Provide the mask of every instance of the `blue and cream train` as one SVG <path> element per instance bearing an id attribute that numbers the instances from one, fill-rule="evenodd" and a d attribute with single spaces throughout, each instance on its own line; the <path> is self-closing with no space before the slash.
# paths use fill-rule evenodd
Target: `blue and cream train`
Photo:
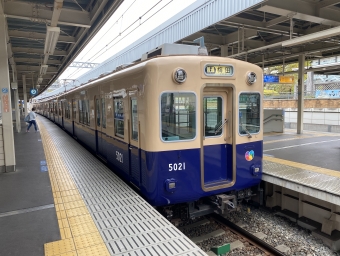
<path id="1" fill-rule="evenodd" d="M 250 188 L 259 184 L 262 174 L 263 136 L 262 94 L 263 88 L 263 76 L 261 67 L 233 59 L 219 57 L 192 55 L 157 56 L 113 72 L 63 94 L 34 103 L 39 113 L 56 123 L 103 160 L 119 175 L 139 189 L 141 194 L 154 206 L 167 206 L 168 215 L 173 215 L 172 206 L 187 205 L 190 217 L 203 214 L 197 210 L 199 204 L 210 205 L 206 209 L 223 212 L 234 209 L 239 200 L 252 197 L 253 193 Z"/>

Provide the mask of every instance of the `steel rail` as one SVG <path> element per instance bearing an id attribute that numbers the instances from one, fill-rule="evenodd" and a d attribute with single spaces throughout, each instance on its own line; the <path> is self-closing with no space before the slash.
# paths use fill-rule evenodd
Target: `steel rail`
<path id="1" fill-rule="evenodd" d="M 223 224 L 227 226 L 231 229 L 233 230 L 240 235 L 246 238 L 256 246 L 257 246 L 262 250 L 265 252 L 269 253 L 276 256 L 284 256 L 286 255 L 269 244 L 260 239 L 249 232 L 238 226 L 230 221 L 219 215 L 215 213 L 211 214 L 211 215 L 214 219 Z"/>

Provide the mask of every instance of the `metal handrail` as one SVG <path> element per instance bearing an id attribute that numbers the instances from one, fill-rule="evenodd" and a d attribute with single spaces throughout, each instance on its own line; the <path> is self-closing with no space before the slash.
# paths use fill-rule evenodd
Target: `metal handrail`
<path id="1" fill-rule="evenodd" d="M 271 117 L 275 116 L 275 117 L 279 116 L 283 117 L 283 115 L 276 114 L 272 114 L 272 115 L 268 117 L 263 120 L 264 122 L 271 118 Z"/>
<path id="2" fill-rule="evenodd" d="M 282 119 L 272 119 L 264 121 L 263 124 L 265 124 L 271 121 L 284 121 L 283 117 Z"/>

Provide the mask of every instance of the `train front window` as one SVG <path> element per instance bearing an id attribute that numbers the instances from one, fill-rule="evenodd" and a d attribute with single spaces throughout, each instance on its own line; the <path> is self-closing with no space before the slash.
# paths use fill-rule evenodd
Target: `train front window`
<path id="1" fill-rule="evenodd" d="M 163 93 L 161 96 L 161 132 L 162 140 L 167 142 L 169 141 L 173 141 L 190 140 L 196 138 L 196 97 L 194 93 L 181 93 L 177 92 L 175 93 Z"/>
<path id="2" fill-rule="evenodd" d="M 211 137 L 220 136 L 222 133 L 223 129 L 220 128 L 222 124 L 223 120 L 222 119 L 222 106 L 223 102 L 221 97 L 216 97 L 212 96 L 210 97 L 204 97 L 203 101 L 204 113 L 204 124 L 205 136 L 207 137 Z"/>
<path id="3" fill-rule="evenodd" d="M 260 94 L 258 93 L 241 93 L 239 97 L 239 133 L 242 135 L 246 135 L 258 133 L 260 130 Z"/>

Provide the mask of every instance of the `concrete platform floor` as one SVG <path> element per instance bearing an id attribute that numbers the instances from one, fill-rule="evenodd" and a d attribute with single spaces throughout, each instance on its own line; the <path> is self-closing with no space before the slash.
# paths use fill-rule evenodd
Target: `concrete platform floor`
<path id="1" fill-rule="evenodd" d="M 44 244 L 53 241 L 60 239 L 59 229 L 51 188 L 48 172 L 41 170 L 40 161 L 46 160 L 39 132 L 35 133 L 32 127 L 29 133 L 25 133 L 26 127 L 25 121 L 20 124 L 22 129 L 21 133 L 14 132 L 14 136 L 16 160 L 16 172 L 8 173 L 0 173 L 0 255 L 23 256 L 35 256 L 44 255 Z"/>

